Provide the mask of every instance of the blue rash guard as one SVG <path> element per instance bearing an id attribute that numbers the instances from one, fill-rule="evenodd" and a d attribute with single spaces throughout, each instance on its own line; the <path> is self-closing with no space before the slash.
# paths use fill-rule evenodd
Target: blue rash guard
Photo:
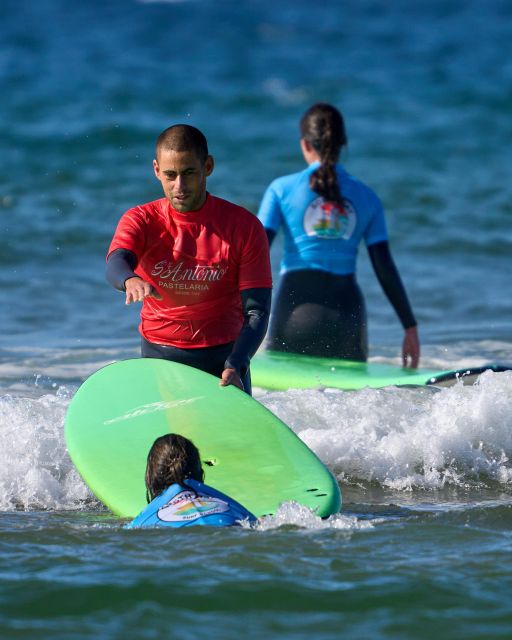
<path id="1" fill-rule="evenodd" d="M 348 174 L 341 165 L 335 166 L 344 204 L 343 211 L 310 189 L 310 175 L 320 164 L 315 162 L 301 172 L 278 178 L 270 184 L 261 202 L 258 215 L 265 228 L 275 232 L 282 226 L 284 231 L 284 254 L 281 266 L 281 273 L 297 270 L 319 270 L 338 275 L 355 274 L 358 246 L 363 239 L 367 247 L 388 240 L 385 218 L 382 205 L 376 194 L 362 182 Z"/>
<path id="2" fill-rule="evenodd" d="M 366 361 L 368 353 L 367 321 L 364 299 L 356 279 L 356 263 L 359 244 L 364 241 L 376 275 L 385 293 L 405 328 L 415 326 L 416 322 L 400 277 L 390 253 L 384 211 L 378 196 L 365 184 L 348 174 L 340 164 L 336 165 L 337 180 L 342 196 L 342 205 L 327 201 L 310 187 L 310 175 L 319 166 L 318 162 L 310 165 L 303 171 L 275 179 L 265 192 L 258 215 L 265 228 L 270 244 L 280 227 L 284 229 L 284 252 L 281 264 L 281 278 L 273 309 L 266 348 L 272 350 L 360 361 Z"/>
<path id="3" fill-rule="evenodd" d="M 254 523 L 257 518 L 240 504 L 228 496 L 198 481 L 187 479 L 185 488 L 178 484 L 173 484 L 151 502 L 126 528 L 157 527 L 169 527 L 178 528 L 190 526 L 229 526 L 238 525 L 243 519 Z"/>

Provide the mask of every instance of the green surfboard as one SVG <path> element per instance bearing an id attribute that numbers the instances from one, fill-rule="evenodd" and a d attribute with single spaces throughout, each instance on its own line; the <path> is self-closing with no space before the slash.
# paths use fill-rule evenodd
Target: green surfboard
<path id="1" fill-rule="evenodd" d="M 253 386 L 274 390 L 318 388 L 336 388 L 354 390 L 366 387 L 379 388 L 388 386 L 423 385 L 450 386 L 460 378 L 467 384 L 472 384 L 480 374 L 489 369 L 497 372 L 508 370 L 510 366 L 491 364 L 479 367 L 449 371 L 441 371 L 404 368 L 383 363 L 366 363 L 280 352 L 260 350 L 251 361 L 251 374 Z"/>
<path id="2" fill-rule="evenodd" d="M 115 514 L 127 518 L 135 517 L 146 504 L 144 478 L 147 455 L 152 444 L 158 436 L 168 433 L 176 433 L 191 439 L 201 452 L 206 483 L 234 498 L 257 516 L 275 513 L 281 502 L 295 501 L 312 509 L 323 518 L 340 510 L 341 498 L 336 480 L 322 462 L 288 427 L 261 404 L 235 387 L 220 387 L 218 379 L 199 370 L 165 360 L 140 358 L 122 361 L 106 366 L 89 377 L 78 390 L 69 406 L 65 422 L 65 438 L 70 457 L 94 495 Z"/>

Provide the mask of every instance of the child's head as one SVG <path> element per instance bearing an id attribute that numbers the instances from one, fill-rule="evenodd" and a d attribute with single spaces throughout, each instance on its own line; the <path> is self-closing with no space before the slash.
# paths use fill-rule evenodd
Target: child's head
<path id="1" fill-rule="evenodd" d="M 199 451 L 191 441 L 184 437 L 177 434 L 167 434 L 155 440 L 148 454 L 145 479 L 146 487 L 146 495 L 148 503 L 174 483 L 183 485 L 184 481 L 189 478 L 202 482 L 204 478 L 204 472 L 202 468 Z"/>

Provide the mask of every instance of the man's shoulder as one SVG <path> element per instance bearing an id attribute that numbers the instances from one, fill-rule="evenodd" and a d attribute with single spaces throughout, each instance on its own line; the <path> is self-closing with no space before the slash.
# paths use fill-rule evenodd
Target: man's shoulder
<path id="1" fill-rule="evenodd" d="M 136 205 L 127 210 L 126 214 L 150 217 L 158 216 L 163 212 L 166 201 L 167 202 L 165 198 L 161 198 L 156 200 L 142 204 Z"/>
<path id="2" fill-rule="evenodd" d="M 246 224 L 257 226 L 261 224 L 256 215 L 250 212 L 247 208 L 224 199 L 210 194 L 213 212 L 221 212 L 224 222 L 232 221 L 239 224 L 242 219 L 245 226 Z"/>
<path id="3" fill-rule="evenodd" d="M 222 198 L 209 194 L 209 196 L 212 206 L 217 210 L 221 209 L 225 211 L 243 215 L 248 214 L 252 216 L 252 214 L 244 207 Z"/>

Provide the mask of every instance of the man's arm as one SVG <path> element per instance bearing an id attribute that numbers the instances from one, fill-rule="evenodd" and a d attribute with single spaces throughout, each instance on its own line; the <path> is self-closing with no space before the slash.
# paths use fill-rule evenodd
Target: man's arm
<path id="1" fill-rule="evenodd" d="M 225 361 L 225 367 L 222 377 L 221 386 L 226 386 L 230 384 L 243 388 L 241 380 L 249 368 L 250 360 L 256 352 L 264 339 L 267 330 L 270 311 L 272 288 L 252 288 L 241 291 L 242 306 L 244 321 L 240 333 L 233 346 L 231 353 Z"/>
<path id="2" fill-rule="evenodd" d="M 134 272 L 138 262 L 136 255 L 132 251 L 120 248 L 112 252 L 107 259 L 106 278 L 116 290 L 126 292 L 126 304 L 141 301 L 148 296 L 154 297 L 157 299 L 162 299 L 160 295 L 155 290 L 152 285 L 141 278 Z"/>
<path id="3" fill-rule="evenodd" d="M 129 250 L 120 248 L 113 251 L 107 258 L 106 275 L 106 279 L 113 287 L 122 292 L 126 291 L 125 283 L 128 278 L 138 277 L 134 271 L 138 262 L 136 254 Z"/>

